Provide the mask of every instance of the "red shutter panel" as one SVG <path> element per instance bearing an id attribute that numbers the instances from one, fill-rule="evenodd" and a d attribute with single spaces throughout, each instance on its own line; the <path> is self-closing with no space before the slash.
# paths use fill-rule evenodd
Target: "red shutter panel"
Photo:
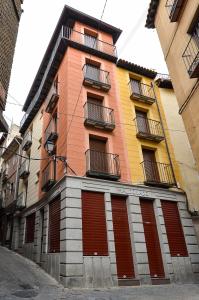
<path id="1" fill-rule="evenodd" d="M 141 199 L 140 202 L 143 221 L 144 231 L 147 250 L 149 265 L 150 273 L 151 277 L 158 277 L 160 278 L 165 276 L 164 271 L 163 263 L 158 234 L 155 217 L 153 206 L 153 201 L 151 200 L 147 200 Z"/>
<path id="2" fill-rule="evenodd" d="M 177 205 L 177 203 L 172 201 L 168 201 L 162 200 L 161 202 L 164 220 L 165 222 L 166 231 L 170 250 L 171 256 L 188 256 L 188 254 L 185 240 L 182 227 L 179 213 Z"/>
<path id="3" fill-rule="evenodd" d="M 82 215 L 83 237 L 83 255 L 87 255 L 94 256 L 92 255 L 106 256 L 108 255 L 107 232 L 106 226 L 105 205 L 104 198 L 104 194 L 100 193 L 82 191 Z"/>
<path id="4" fill-rule="evenodd" d="M 116 256 L 117 272 L 118 278 L 135 278 L 132 252 L 130 235 L 129 228 L 128 217 L 126 203 L 126 199 L 116 196 L 112 196 L 112 197 L 111 201 L 112 205 L 113 227 L 114 231 L 115 246 Z"/>
<path id="5" fill-rule="evenodd" d="M 34 237 L 35 221 L 35 213 L 32 214 L 26 217 L 26 240 L 25 238 L 26 243 L 33 243 L 34 241 Z"/>
<path id="6" fill-rule="evenodd" d="M 49 252 L 57 253 L 60 252 L 60 198 L 58 198 L 50 203 L 49 206 Z"/>

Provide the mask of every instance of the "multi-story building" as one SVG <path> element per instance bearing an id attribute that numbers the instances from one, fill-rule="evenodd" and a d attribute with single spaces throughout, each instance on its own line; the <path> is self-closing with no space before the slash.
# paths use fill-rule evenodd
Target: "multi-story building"
<path id="1" fill-rule="evenodd" d="M 5 109 L 6 104 L 6 100 L 8 89 L 13 58 L 18 30 L 18 27 L 22 11 L 21 6 L 23 2 L 22 0 L 5 0 L 0 2 L 1 19 L 0 34 L 1 38 L 0 57 L 0 132 L 8 132 L 8 126 L 2 114 Z"/>
<path id="2" fill-rule="evenodd" d="M 199 69 L 199 44 L 198 23 L 199 11 L 198 7 L 199 3 L 198 0 L 166 0 L 168 1 L 151 0 L 146 21 L 146 27 L 151 28 L 156 28 L 167 65 L 172 81 L 179 106 L 179 112 L 182 116 L 196 163 L 199 171 L 199 120 L 198 115 L 199 105 L 198 101 L 199 93 L 198 85 Z M 197 203 L 196 210 L 199 211 L 199 200 Z"/>
<path id="3" fill-rule="evenodd" d="M 121 33 L 119 29 L 67 6 L 65 6 L 24 105 L 25 114 L 22 120 L 20 129 L 23 139 L 23 154 L 30 162 L 25 178 L 20 179 L 19 193 L 26 191 L 25 208 L 15 214 L 13 233 L 13 248 L 38 263 L 67 287 L 92 287 L 126 285 L 137 285 L 141 283 L 167 283 L 171 281 L 192 281 L 196 279 L 199 266 L 199 251 L 192 221 L 186 207 L 186 198 L 183 192 L 177 188 L 178 181 L 181 186 L 181 178 L 168 133 L 163 132 L 166 122 L 162 112 L 161 102 L 157 107 L 154 90 L 150 85 L 156 74 L 149 70 L 145 69 L 146 74 L 130 70 L 118 64 L 115 44 Z M 144 112 L 150 108 L 149 118 L 155 121 L 154 132 L 135 132 L 135 126 L 139 129 L 148 124 L 140 121 L 145 118 Z M 140 83 L 131 83 L 132 91 L 128 90 L 128 79 L 139 79 L 143 76 L 143 83 L 149 96 L 140 93 Z M 148 102 L 136 106 L 131 98 L 132 94 L 140 100 Z M 141 113 L 135 116 L 135 109 Z M 157 157 L 157 162 L 152 158 Z M 133 117 L 137 118 L 134 123 Z"/>
<path id="4" fill-rule="evenodd" d="M 17 182 L 18 180 L 18 172 L 20 161 L 20 149 L 21 139 L 19 133 L 19 127 L 13 123 L 10 129 L 9 133 L 1 146 L 1 156 L 0 161 L 1 159 L 0 166 L 1 171 L 0 182 L 0 243 L 7 246 L 11 247 L 12 234 L 13 226 L 14 215 L 16 207 L 17 192 L 18 186 Z"/>

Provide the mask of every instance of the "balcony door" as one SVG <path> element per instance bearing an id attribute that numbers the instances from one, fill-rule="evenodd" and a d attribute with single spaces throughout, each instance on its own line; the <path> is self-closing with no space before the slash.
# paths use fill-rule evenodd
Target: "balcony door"
<path id="1" fill-rule="evenodd" d="M 97 82 L 100 82 L 100 68 L 96 66 L 89 64 L 87 64 L 86 67 L 86 77 L 93 80 Z"/>
<path id="2" fill-rule="evenodd" d="M 89 142 L 90 144 L 90 167 L 91 171 L 93 171 L 101 173 L 108 173 L 108 159 L 106 151 L 106 140 L 102 140 L 93 138 L 91 138 Z"/>
<path id="3" fill-rule="evenodd" d="M 84 34 L 84 44 L 89 47 L 94 49 L 98 49 L 98 42 L 97 37 L 87 34 Z"/>
<path id="4" fill-rule="evenodd" d="M 155 152 L 152 150 L 144 149 L 142 150 L 143 154 L 144 162 L 144 167 L 146 179 L 146 181 L 151 182 L 160 182 L 160 178 L 158 168 L 155 157 Z"/>
<path id="5" fill-rule="evenodd" d="M 98 100 L 99 99 L 91 98 L 90 97 L 87 99 L 88 107 L 88 118 L 92 120 L 100 122 L 104 122 L 104 118 L 103 111 L 102 101 Z"/>
<path id="6" fill-rule="evenodd" d="M 141 94 L 141 90 L 140 81 L 132 79 L 130 80 L 131 84 L 132 91 L 135 95 L 136 94 L 140 95 Z"/>
<path id="7" fill-rule="evenodd" d="M 138 111 L 136 111 L 136 115 L 137 125 L 138 132 L 143 133 L 150 133 L 149 122 L 148 124 L 147 114 L 146 112 Z"/>

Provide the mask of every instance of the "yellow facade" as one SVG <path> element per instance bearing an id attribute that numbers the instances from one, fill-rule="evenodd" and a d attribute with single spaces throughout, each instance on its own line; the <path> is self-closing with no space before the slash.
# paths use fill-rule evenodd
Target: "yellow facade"
<path id="1" fill-rule="evenodd" d="M 157 162 L 168 164 L 170 164 L 167 150 L 166 145 L 164 140 L 159 143 L 156 142 L 138 138 L 136 136 L 136 125 L 135 120 L 136 114 L 136 110 L 143 111 L 147 113 L 147 118 L 153 120 L 160 121 L 160 119 L 157 105 L 154 103 L 151 105 L 135 100 L 130 100 L 130 88 L 128 83 L 131 78 L 139 80 L 143 83 L 149 85 L 154 84 L 153 80 L 149 78 L 128 71 L 128 70 L 118 67 L 117 70 L 121 105 L 124 127 L 124 133 L 128 154 L 128 158 L 130 167 L 132 182 L 138 184 L 143 184 L 144 180 L 144 175 L 141 163 L 143 160 L 142 148 L 156 151 L 155 152 L 156 163 Z M 168 145 L 170 155 L 174 171 L 176 181 L 179 187 L 183 188 L 183 183 L 182 179 L 180 175 L 179 168 L 175 159 L 174 153 L 171 144 L 168 130 L 160 97 L 159 89 L 155 84 L 154 86 L 155 92 L 161 115 Z"/>

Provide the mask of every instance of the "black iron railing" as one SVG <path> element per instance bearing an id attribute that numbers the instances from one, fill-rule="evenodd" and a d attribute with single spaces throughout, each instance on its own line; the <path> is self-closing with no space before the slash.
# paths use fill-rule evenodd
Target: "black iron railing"
<path id="1" fill-rule="evenodd" d="M 184 53 L 183 51 L 182 57 L 186 67 L 188 73 L 191 78 L 195 78 L 199 77 L 199 37 L 192 35 L 186 47 Z"/>
<path id="2" fill-rule="evenodd" d="M 116 46 L 113 45 L 100 40 L 94 37 L 84 34 L 73 29 L 69 27 L 64 26 L 63 29 L 63 36 L 68 39 L 79 44 L 81 44 L 90 48 L 103 52 L 112 56 L 117 56 L 116 50 Z"/>
<path id="3" fill-rule="evenodd" d="M 24 192 L 22 192 L 18 195 L 16 203 L 16 208 L 18 209 L 22 209 L 26 207 L 26 193 Z"/>
<path id="4" fill-rule="evenodd" d="M 146 118 L 139 116 L 134 119 L 136 126 L 137 135 L 139 135 L 142 137 L 148 137 L 152 139 L 153 137 L 155 138 L 164 139 L 164 136 L 161 124 L 159 121 L 154 120 Z"/>
<path id="5" fill-rule="evenodd" d="M 175 181 L 173 175 L 171 166 L 172 165 L 163 163 L 155 162 L 144 160 L 141 164 L 143 169 L 144 177 L 144 181 L 146 184 L 150 184 L 167 186 L 171 186 L 175 185 Z"/>
<path id="6" fill-rule="evenodd" d="M 153 88 L 151 85 L 144 84 L 135 80 L 131 79 L 129 83 L 130 88 L 131 98 L 133 98 L 140 99 L 140 100 L 152 103 L 156 102 L 155 101 L 155 96 Z"/>
<path id="7" fill-rule="evenodd" d="M 116 180 L 120 178 L 120 172 L 119 155 L 115 154 L 101 152 L 94 150 L 88 149 L 86 152 L 86 174 L 89 176 L 104 178 L 108 178 L 114 180 Z"/>
<path id="8" fill-rule="evenodd" d="M 83 68 L 84 76 L 84 80 L 91 80 L 97 83 L 105 84 L 106 85 L 110 86 L 109 76 L 109 72 L 103 70 L 91 65 L 85 64 Z"/>
<path id="9" fill-rule="evenodd" d="M 23 139 L 22 145 L 22 149 L 24 150 L 28 150 L 32 144 L 32 135 L 30 130 L 28 130 Z"/>
<path id="10" fill-rule="evenodd" d="M 85 123 L 89 125 L 100 125 L 107 128 L 114 129 L 115 127 L 114 113 L 113 109 L 96 104 L 88 102 L 87 101 L 84 105 L 84 111 L 85 119 Z"/>
<path id="11" fill-rule="evenodd" d="M 178 18 L 181 8 L 183 4 L 184 0 L 167 0 L 166 5 L 165 5 L 168 11 L 169 17 L 171 22 L 176 22 Z"/>
<path id="12" fill-rule="evenodd" d="M 42 179 L 42 181 L 41 186 L 43 191 L 48 191 L 55 183 L 56 179 L 56 175 L 55 170 L 56 166 L 54 160 L 50 160 L 47 165 L 43 170 L 41 173 Z"/>
<path id="13" fill-rule="evenodd" d="M 45 144 L 49 141 L 51 142 L 55 142 L 58 136 L 57 129 L 56 119 L 52 118 L 49 123 L 46 129 L 44 134 L 45 136 L 45 140 L 44 144 Z"/>
<path id="14" fill-rule="evenodd" d="M 19 177 L 22 178 L 26 178 L 29 174 L 29 160 L 25 159 L 21 164 L 19 170 Z"/>

